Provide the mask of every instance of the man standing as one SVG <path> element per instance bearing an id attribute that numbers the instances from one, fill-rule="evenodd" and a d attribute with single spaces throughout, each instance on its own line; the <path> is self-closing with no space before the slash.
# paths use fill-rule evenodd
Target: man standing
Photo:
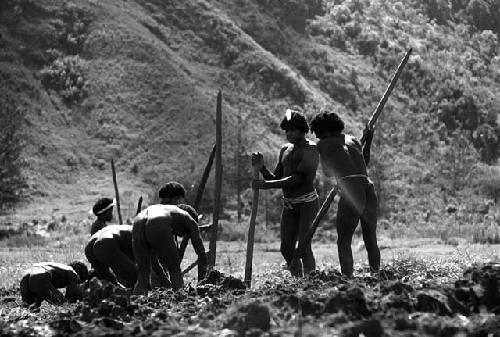
<path id="1" fill-rule="evenodd" d="M 353 271 L 353 259 L 351 247 L 352 237 L 360 219 L 361 222 L 363 238 L 368 254 L 369 264 L 372 272 L 378 272 L 380 265 L 380 253 L 376 238 L 377 215 L 377 198 L 372 181 L 368 178 L 366 166 L 370 159 L 370 150 L 373 133 L 373 129 L 364 129 L 366 144 L 362 147 L 359 141 L 350 135 L 343 134 L 344 124 L 340 117 L 335 113 L 324 112 L 315 116 L 311 123 L 311 129 L 319 140 L 317 145 L 323 169 L 326 175 L 330 177 L 335 177 L 340 189 L 340 197 L 337 214 L 338 251 L 342 274 L 352 277 Z"/>
<path id="2" fill-rule="evenodd" d="M 257 166 L 265 180 L 253 180 L 252 187 L 258 189 L 268 189 L 281 188 L 283 193 L 283 207 L 280 224 L 281 242 L 280 250 L 293 276 L 301 276 L 315 270 L 315 261 L 310 242 L 305 249 L 301 261 L 296 265 L 292 265 L 296 245 L 298 240 L 302 240 L 308 231 L 313 220 L 319 208 L 318 196 L 314 186 L 314 181 L 319 161 L 319 155 L 315 143 L 305 137 L 309 129 L 306 119 L 301 113 L 288 109 L 285 116 L 281 122 L 280 128 L 284 130 L 288 141 L 280 150 L 278 162 L 272 173 L 265 167 L 262 154 L 257 152 L 252 154 L 252 165 Z"/>

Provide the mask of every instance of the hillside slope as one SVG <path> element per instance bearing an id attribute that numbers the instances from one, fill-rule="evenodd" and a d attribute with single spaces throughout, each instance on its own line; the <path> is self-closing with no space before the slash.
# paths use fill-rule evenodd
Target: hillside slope
<path id="1" fill-rule="evenodd" d="M 1 93 L 14 99 L 25 113 L 23 125 L 26 187 L 25 200 L 18 209 L 19 214 L 81 214 L 99 195 L 113 195 L 109 166 L 111 158 L 116 160 L 120 187 L 126 207 L 132 209 L 139 195 L 153 195 L 154 188 L 167 180 L 176 179 L 191 187 L 196 184 L 214 141 L 215 97 L 219 89 L 223 90 L 225 201 L 234 194 L 236 140 L 238 129 L 242 132 L 245 154 L 258 149 L 273 159 L 283 138 L 278 126 L 285 107 L 299 105 L 310 117 L 322 107 L 339 112 L 347 122 L 347 131 L 358 135 L 383 92 L 396 66 L 407 48 L 414 47 L 414 55 L 387 105 L 377 133 L 372 171 L 386 215 L 410 208 L 413 212 L 424 213 L 440 199 L 437 214 L 449 203 L 461 203 L 469 191 L 456 195 L 465 185 L 476 186 L 477 204 L 489 200 L 499 192 L 492 184 L 500 180 L 498 166 L 475 165 L 480 157 L 494 165 L 498 156 L 492 152 L 500 135 L 496 110 L 500 75 L 494 66 L 498 63 L 498 38 L 487 30 L 474 28 L 472 9 L 457 9 L 441 22 L 431 16 L 436 14 L 418 2 L 409 2 L 405 8 L 398 1 L 283 1 L 177 0 L 108 0 L 104 1 L 7 0 L 0 3 L 0 59 Z M 456 143 L 461 129 L 466 131 L 463 153 L 453 152 L 450 144 Z M 456 185 L 472 167 L 481 171 L 466 184 Z M 468 159 L 465 166 L 450 165 L 463 157 Z M 485 172 L 493 177 L 491 183 L 483 180 Z M 468 122 L 468 111 L 474 116 L 472 126 Z"/>

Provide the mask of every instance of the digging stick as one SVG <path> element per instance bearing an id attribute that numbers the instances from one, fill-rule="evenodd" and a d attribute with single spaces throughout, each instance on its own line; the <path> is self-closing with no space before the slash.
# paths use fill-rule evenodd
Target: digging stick
<path id="1" fill-rule="evenodd" d="M 221 198 L 222 176 L 222 111 L 221 107 L 222 103 L 222 92 L 219 90 L 217 97 L 216 120 L 216 142 L 215 165 L 215 187 L 214 196 L 213 219 L 213 227 L 210 234 L 209 250 L 211 253 L 209 257 L 209 269 L 214 267 L 216 262 L 216 249 L 218 225 Z"/>
<path id="2" fill-rule="evenodd" d="M 312 223 L 308 232 L 302 241 L 298 245 L 294 253 L 294 259 L 297 259 L 301 257 L 306 246 L 310 243 L 321 220 L 328 210 L 338 191 L 338 187 L 337 185 L 332 188 Z M 412 49 L 410 48 L 400 63 L 395 73 L 392 78 L 390 83 L 386 89 L 382 98 L 379 102 L 368 123 L 367 124 L 367 128 L 373 128 L 383 109 L 392 91 L 395 86 L 400 75 L 410 56 Z M 366 140 L 363 134 L 361 141 L 363 146 Z"/>
<path id="3" fill-rule="evenodd" d="M 197 266 L 198 262 L 198 260 L 195 261 L 183 270 L 181 274 L 183 276 L 189 272 L 195 267 Z M 211 255 L 210 251 L 209 251 L 206 253 L 208 257 Z"/>
<path id="4" fill-rule="evenodd" d="M 116 202 L 116 206 L 119 220 L 119 224 L 122 225 L 123 223 L 121 214 L 120 203 L 119 192 L 117 184 L 116 173 L 114 162 L 114 161 L 112 158 L 111 165 L 112 171 L 112 175 L 115 193 Z"/>
<path id="5" fill-rule="evenodd" d="M 373 128 L 381 113 L 392 91 L 395 86 L 400 75 L 403 69 L 407 63 L 410 56 L 412 52 L 412 47 L 407 52 L 402 60 L 399 65 L 395 73 L 392 78 L 390 83 L 386 89 L 383 96 L 379 102 L 368 123 L 366 127 L 370 129 Z M 364 134 L 361 139 L 361 143 L 364 145 L 366 140 Z"/>
<path id="6" fill-rule="evenodd" d="M 252 287 L 251 286 L 252 276 L 252 271 L 253 253 L 254 243 L 255 225 L 258 208 L 259 196 L 259 189 L 253 189 L 253 193 L 252 208 L 250 222 L 248 231 L 247 246 L 246 258 L 245 269 L 245 276 L 244 280 L 248 288 Z M 259 179 L 259 169 L 255 166 L 253 166 L 253 173 L 254 179 Z"/>
<path id="7" fill-rule="evenodd" d="M 210 154 L 209 158 L 198 186 L 197 192 L 193 206 L 197 211 L 203 195 L 203 194 L 213 163 L 215 155 L 216 149 L 216 145 L 214 145 Z M 181 242 L 179 249 L 179 255 L 181 261 L 186 249 L 189 242 L 189 236 L 184 236 Z"/>
<path id="8" fill-rule="evenodd" d="M 142 206 L 143 198 L 141 195 L 140 198 L 139 197 L 136 213 L 137 216 L 141 211 Z"/>

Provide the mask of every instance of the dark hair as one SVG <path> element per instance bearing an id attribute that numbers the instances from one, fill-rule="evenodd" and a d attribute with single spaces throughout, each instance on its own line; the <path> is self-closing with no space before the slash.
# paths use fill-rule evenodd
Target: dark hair
<path id="1" fill-rule="evenodd" d="M 87 266 L 82 262 L 80 261 L 74 261 L 69 264 L 69 266 L 71 266 L 73 268 L 78 275 L 80 280 L 80 283 L 82 283 L 88 279 L 89 273 Z"/>
<path id="2" fill-rule="evenodd" d="M 310 123 L 311 127 L 311 132 L 317 133 L 341 132 L 344 128 L 344 123 L 340 117 L 336 113 L 332 112 L 323 112 L 316 115 Z"/>
<path id="3" fill-rule="evenodd" d="M 176 206 L 185 211 L 198 223 L 198 214 L 196 210 L 191 206 L 186 204 L 180 204 Z"/>
<path id="4" fill-rule="evenodd" d="M 280 128 L 286 131 L 287 130 L 291 128 L 294 128 L 303 132 L 306 133 L 309 131 L 309 127 L 306 118 L 299 112 L 295 110 L 287 110 L 287 114 L 282 120 L 280 124 Z"/>
<path id="5" fill-rule="evenodd" d="M 102 214 L 103 213 L 99 214 L 99 212 L 103 210 L 107 207 L 113 203 L 113 199 L 105 197 L 106 198 L 101 198 L 97 200 L 92 209 L 92 212 L 97 216 Z"/>
<path id="6" fill-rule="evenodd" d="M 182 184 L 179 183 L 175 181 L 171 181 L 167 183 L 159 190 L 159 197 L 163 199 L 164 198 L 184 197 L 185 195 L 185 189 Z"/>

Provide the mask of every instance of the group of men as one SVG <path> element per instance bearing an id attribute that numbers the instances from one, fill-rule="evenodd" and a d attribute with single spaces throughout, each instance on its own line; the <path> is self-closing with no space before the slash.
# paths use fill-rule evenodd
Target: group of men
<path id="1" fill-rule="evenodd" d="M 340 197 L 336 220 L 338 252 L 342 273 L 349 277 L 353 275 L 353 259 L 351 247 L 353 234 L 360 220 L 364 241 L 368 254 L 369 265 L 373 273 L 380 269 L 380 252 L 378 247 L 376 234 L 377 218 L 377 199 L 373 183 L 368 177 L 366 167 L 370 159 L 370 149 L 373 136 L 373 129 L 365 128 L 363 137 L 366 141 L 363 147 L 356 138 L 343 133 L 344 124 L 341 118 L 334 112 L 321 112 L 314 117 L 309 125 L 304 115 L 299 112 L 288 109 L 279 126 L 285 131 L 288 142 L 280 150 L 277 164 L 272 173 L 264 164 L 262 153 L 252 153 L 252 164 L 257 166 L 264 179 L 253 181 L 252 186 L 257 189 L 266 189 L 281 188 L 283 193 L 283 207 L 280 224 L 281 242 L 281 252 L 292 274 L 297 275 L 307 274 L 315 269 L 315 261 L 310 242 L 308 242 L 299 261 L 294 261 L 294 253 L 297 242 L 305 238 L 318 211 L 319 205 L 318 195 L 313 184 L 320 161 L 326 176 L 335 178 L 340 189 Z M 314 133 L 319 140 L 317 144 L 305 137 L 309 130 Z"/>
<path id="2" fill-rule="evenodd" d="M 184 186 L 176 182 L 169 182 L 162 187 L 159 192 L 160 203 L 146 208 L 136 216 L 132 225 L 113 225 L 108 223 L 112 218 L 114 200 L 107 198 L 99 199 L 91 211 L 98 217 L 91 227 L 91 236 L 84 249 L 85 255 L 92 268 L 90 274 L 84 262 L 74 261 L 68 265 L 50 262 L 35 264 L 24 276 L 21 281 L 21 295 L 24 304 L 38 307 L 44 299 L 53 304 L 59 304 L 66 300 L 73 302 L 82 298 L 82 283 L 92 276 L 111 282 L 120 287 L 133 289 L 133 294 L 145 294 L 155 286 L 178 289 L 184 285 L 180 267 L 181 259 L 176 242 L 176 236 L 189 237 L 198 258 L 198 280 L 204 279 L 207 269 L 207 259 L 198 224 L 198 215 L 192 206 L 182 204 L 185 194 Z M 66 288 L 65 297 L 57 288 Z"/>
<path id="3" fill-rule="evenodd" d="M 296 276 L 307 274 L 317 268 L 310 241 L 301 256 L 300 261 L 294 260 L 294 252 L 298 241 L 304 240 L 319 209 L 319 198 L 314 186 L 317 169 L 320 161 L 326 176 L 335 178 L 340 189 L 340 197 L 336 219 L 338 252 L 342 273 L 349 277 L 353 275 L 352 239 L 355 229 L 360 221 L 371 270 L 377 272 L 380 266 L 380 253 L 377 243 L 376 229 L 377 223 L 377 199 L 372 181 L 368 178 L 366 166 L 370 159 L 370 148 L 374 130 L 366 128 L 363 137 L 366 141 L 363 147 L 357 139 L 343 133 L 344 123 L 336 113 L 324 112 L 317 114 L 309 124 L 303 114 L 298 111 L 288 109 L 279 126 L 285 131 L 288 142 L 281 148 L 275 168 L 271 171 L 265 166 L 262 153 L 252 153 L 252 164 L 258 168 L 264 179 L 255 179 L 252 183 L 253 189 L 266 189 L 281 188 L 283 193 L 283 207 L 280 224 L 281 252 L 291 273 Z M 204 279 L 207 269 L 207 259 L 198 224 L 198 214 L 190 205 L 182 204 L 186 190 L 180 183 L 169 182 L 159 190 L 160 203 L 146 208 L 135 217 L 133 225 L 106 225 L 112 218 L 114 202 L 108 198 L 100 199 L 94 206 L 92 212 L 98 217 L 91 227 L 91 236 L 85 248 L 85 255 L 93 269 L 92 275 L 124 287 L 133 288 L 133 294 L 145 294 L 155 286 L 172 287 L 175 291 L 184 285 L 180 267 L 181 256 L 176 243 L 176 236 L 189 236 L 198 258 L 198 280 Z M 77 286 L 88 278 L 89 273 L 84 263 L 76 262 L 69 265 L 54 263 L 38 263 L 21 279 L 21 294 L 24 303 L 39 305 L 44 300 L 54 303 L 61 303 L 65 298 L 57 288 L 66 288 L 66 300 L 73 301 L 81 297 L 81 287 Z M 309 130 L 320 140 L 316 143 L 306 137 Z"/>

